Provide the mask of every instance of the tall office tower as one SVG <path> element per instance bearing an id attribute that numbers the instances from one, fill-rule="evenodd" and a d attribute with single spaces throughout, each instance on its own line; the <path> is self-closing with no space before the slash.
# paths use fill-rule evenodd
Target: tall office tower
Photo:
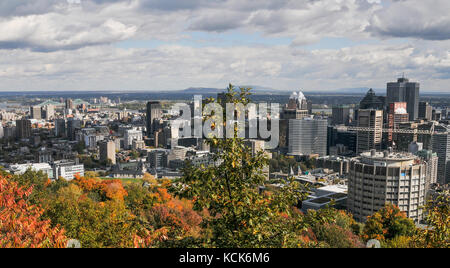
<path id="1" fill-rule="evenodd" d="M 409 120 L 412 121 L 419 117 L 419 98 L 420 84 L 415 82 L 411 82 L 406 78 L 399 78 L 397 82 L 392 82 L 387 84 L 387 103 L 402 102 L 407 102 L 407 111 L 409 115 Z"/>
<path id="2" fill-rule="evenodd" d="M 437 183 L 438 165 L 439 158 L 436 153 L 429 150 L 421 150 L 416 153 L 416 155 L 423 159 L 423 161 L 425 161 L 427 168 L 427 177 L 426 175 L 427 181 L 427 189 L 429 189 L 428 185 Z"/>
<path id="3" fill-rule="evenodd" d="M 450 133 L 449 135 L 450 130 L 450 126 L 440 125 L 435 126 L 435 131 L 438 133 L 433 134 L 432 139 L 432 151 L 437 153 L 439 159 L 438 164 L 438 175 L 437 182 L 442 185 L 445 184 L 450 183 Z"/>
<path id="4" fill-rule="evenodd" d="M 418 118 L 421 119 L 425 119 L 429 121 L 433 120 L 432 119 L 432 113 L 433 109 L 431 105 L 427 102 L 419 102 L 419 113 Z"/>
<path id="5" fill-rule="evenodd" d="M 50 120 L 50 119 L 54 118 L 55 114 L 55 106 L 51 105 L 46 105 L 45 108 L 45 118 L 46 120 Z"/>
<path id="6" fill-rule="evenodd" d="M 410 218 L 417 222 L 423 218 L 423 212 L 422 208 L 425 204 L 426 186 L 426 164 L 421 161 L 418 157 L 408 153 L 377 152 L 373 149 L 372 151 L 363 153 L 358 157 L 351 159 L 350 164 L 350 170 L 348 182 L 348 193 L 347 208 L 354 216 L 358 221 L 362 222 L 366 221 L 367 217 L 375 213 L 388 203 L 396 205 Z"/>
<path id="7" fill-rule="evenodd" d="M 3 126 L 0 120 L 0 139 L 3 139 L 4 137 L 4 131 Z"/>
<path id="8" fill-rule="evenodd" d="M 289 154 L 294 155 L 310 155 L 317 154 L 320 156 L 325 156 L 327 153 L 327 131 L 328 121 L 324 119 L 317 119 L 305 118 L 300 120 L 296 119 L 289 120 L 289 143 L 288 150 Z"/>
<path id="9" fill-rule="evenodd" d="M 55 132 L 55 136 L 60 138 L 68 136 L 66 134 L 66 120 L 64 119 L 56 119 L 55 122 L 55 129 L 54 127 Z"/>
<path id="10" fill-rule="evenodd" d="M 285 150 L 288 148 L 289 140 L 289 127 L 290 123 L 289 123 L 291 119 L 295 119 L 299 120 L 309 116 L 310 112 L 310 104 L 302 92 L 293 92 L 290 97 L 288 103 L 283 109 L 280 116 L 279 129 L 280 130 L 279 137 L 280 137 L 279 146 L 280 148 Z"/>
<path id="11" fill-rule="evenodd" d="M 147 105 L 147 109 L 146 113 L 147 117 L 146 116 L 147 130 L 147 136 L 152 136 L 157 129 L 156 128 L 155 120 L 161 119 L 162 115 L 162 107 L 160 102 L 156 101 L 152 102 L 148 102 Z"/>
<path id="12" fill-rule="evenodd" d="M 114 166 L 116 163 L 116 149 L 115 142 L 113 141 L 101 141 L 99 145 L 100 156 L 100 160 L 103 161 L 107 162 L 109 159 Z"/>
<path id="13" fill-rule="evenodd" d="M 359 105 L 359 109 L 369 109 L 380 110 L 384 110 L 385 106 L 385 99 L 382 97 L 376 96 L 376 95 L 373 89 L 370 89 L 367 93 L 366 95 L 361 101 Z"/>
<path id="14" fill-rule="evenodd" d="M 40 106 L 33 106 L 31 107 L 30 108 L 30 114 L 32 119 L 36 119 L 38 120 L 42 119 L 42 110 Z"/>
<path id="15" fill-rule="evenodd" d="M 332 125 L 349 125 L 350 121 L 350 108 L 346 106 L 334 106 L 332 110 Z"/>
<path id="16" fill-rule="evenodd" d="M 357 125 L 360 128 L 364 128 L 357 131 L 357 154 L 374 149 L 381 149 L 382 138 L 383 130 L 383 110 L 358 110 L 358 114 Z"/>
<path id="17" fill-rule="evenodd" d="M 31 122 L 32 121 L 23 119 L 21 120 L 16 120 L 16 137 L 19 139 L 26 139 L 31 137 Z"/>
<path id="18" fill-rule="evenodd" d="M 288 103 L 284 109 L 281 115 L 281 119 L 301 119 L 308 116 L 309 112 L 309 106 L 308 101 L 302 92 L 294 92 L 290 97 Z"/>
<path id="19" fill-rule="evenodd" d="M 353 130 L 349 130 L 345 127 L 341 126 L 337 126 L 333 127 L 329 127 L 328 130 L 328 135 L 329 137 L 328 148 L 342 145 L 346 147 L 348 151 L 351 156 L 355 155 L 357 151 L 356 149 L 357 145 L 357 132 Z"/>
<path id="20" fill-rule="evenodd" d="M 399 125 L 402 123 L 408 122 L 409 120 L 409 116 L 407 112 L 407 103 L 405 102 L 397 102 L 395 103 L 390 103 L 389 105 L 388 122 L 388 130 L 389 128 L 388 137 L 388 142 L 390 146 L 395 147 L 395 145 L 398 140 L 398 133 L 393 132 L 399 129 Z"/>
<path id="21" fill-rule="evenodd" d="M 72 141 L 76 140 L 76 135 L 75 135 L 77 130 L 81 130 L 82 126 L 82 124 L 81 120 L 73 119 L 67 121 L 67 137 Z"/>
<path id="22" fill-rule="evenodd" d="M 66 110 L 73 109 L 74 109 L 74 104 L 72 99 L 66 99 L 65 104 L 65 108 Z"/>

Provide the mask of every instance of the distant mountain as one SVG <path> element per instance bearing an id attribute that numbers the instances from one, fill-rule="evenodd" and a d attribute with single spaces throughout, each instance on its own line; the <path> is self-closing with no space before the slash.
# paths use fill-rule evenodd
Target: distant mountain
<path id="1" fill-rule="evenodd" d="M 176 91 L 172 91 L 173 94 L 173 92 L 177 92 L 187 94 L 215 94 L 223 92 L 227 89 L 223 88 L 224 89 L 215 88 L 208 88 L 196 87 L 192 87 L 187 89 Z M 288 92 L 275 89 L 267 87 L 257 86 L 246 85 L 242 86 L 236 86 L 236 88 L 243 87 L 247 88 L 251 88 L 253 93 L 260 94 L 280 94 L 282 95 L 287 94 L 291 94 Z"/>

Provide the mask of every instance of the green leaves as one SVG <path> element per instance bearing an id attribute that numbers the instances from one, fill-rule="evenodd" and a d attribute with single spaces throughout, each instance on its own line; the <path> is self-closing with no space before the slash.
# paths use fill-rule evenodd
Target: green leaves
<path id="1" fill-rule="evenodd" d="M 181 195 L 195 198 L 195 204 L 194 208 L 198 210 L 207 209 L 211 217 L 204 219 L 204 227 L 212 229 L 212 236 L 210 242 L 212 247 L 280 247 L 285 246 L 286 237 L 296 232 L 285 223 L 290 220 L 292 206 L 297 204 L 299 197 L 298 185 L 292 181 L 286 182 L 283 188 L 272 191 L 260 193 L 259 187 L 264 186 L 266 179 L 262 169 L 270 163 L 264 152 L 259 152 L 253 155 L 250 149 L 245 146 L 243 139 L 236 138 L 228 139 L 219 139 L 213 138 L 206 140 L 216 153 L 213 158 L 219 164 L 203 168 L 187 167 L 181 180 L 184 189 Z M 225 96 L 226 103 L 249 103 L 249 89 L 241 89 L 238 93 L 231 84 Z"/>

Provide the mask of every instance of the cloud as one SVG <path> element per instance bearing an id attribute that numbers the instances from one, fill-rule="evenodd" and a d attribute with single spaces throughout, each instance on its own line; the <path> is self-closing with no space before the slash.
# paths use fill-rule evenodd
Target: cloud
<path id="1" fill-rule="evenodd" d="M 376 36 L 403 38 L 414 38 L 428 40 L 450 40 L 450 18 L 449 14 L 450 6 L 450 1 L 446 0 L 404 0 L 402 1 L 393 1 L 388 7 L 378 11 L 371 17 L 370 24 L 366 30 Z"/>
<path id="2" fill-rule="evenodd" d="M 411 79 L 418 80 L 426 87 L 434 89 L 447 89 L 450 65 L 450 21 L 446 11 L 450 9 L 450 2 L 446 0 L 421 1 L 417 0 L 267 0 L 179 0 L 15 0 L 17 1 L 0 1 L 0 90 L 43 89 L 95 89 L 112 90 L 139 89 L 174 89 L 192 86 L 221 87 L 231 82 L 238 84 L 255 84 L 283 89 L 297 89 L 301 87 L 312 90 L 331 89 L 346 87 L 383 87 L 386 81 L 394 79 L 397 73 L 406 72 Z M 132 46 L 135 40 L 159 40 L 157 47 L 137 49 L 133 48 L 121 49 L 113 45 L 125 40 Z M 240 39 L 247 34 L 258 35 L 258 41 L 241 42 L 233 40 L 225 46 L 220 42 L 227 38 L 224 32 L 237 32 Z M 313 49 L 309 45 L 323 42 L 325 37 L 329 40 L 344 39 L 344 45 L 331 46 L 335 49 Z M 191 47 L 182 44 L 198 41 L 192 32 L 202 32 L 209 46 Z M 283 42 L 269 42 L 280 38 Z"/>
<path id="3" fill-rule="evenodd" d="M 94 45 L 105 44 L 127 39 L 133 36 L 136 32 L 137 28 L 133 25 L 126 25 L 113 19 L 99 20 L 94 19 L 90 20 L 85 20 L 76 13 L 65 15 L 54 13 L 50 13 L 43 15 L 31 15 L 19 17 L 15 17 L 9 20 L 0 21 L 0 32 L 3 32 L 0 36 L 0 48 L 30 48 L 35 50 L 48 51 L 63 49 L 74 49 L 86 46 Z"/>
<path id="4" fill-rule="evenodd" d="M 445 89 L 448 82 L 448 71 L 450 67 L 450 53 L 438 50 L 434 51 L 427 48 L 415 48 L 410 45 L 368 45 L 338 49 L 318 50 L 309 51 L 289 46 L 263 47 L 258 48 L 241 46 L 229 47 L 207 47 L 197 48 L 175 45 L 168 45 L 150 49 L 123 49 L 106 46 L 89 47 L 66 51 L 40 52 L 15 50 L 11 52 L 0 50 L 0 80 L 5 82 L 0 84 L 0 90 L 76 90 L 80 89 L 91 90 L 165 90 L 186 88 L 190 86 L 223 87 L 230 82 L 237 84 L 254 84 L 286 90 L 294 90 L 300 88 L 307 90 L 330 90 L 345 87 L 366 87 L 383 88 L 388 81 L 396 79 L 396 75 L 405 71 L 412 80 L 421 82 L 423 90 Z"/>

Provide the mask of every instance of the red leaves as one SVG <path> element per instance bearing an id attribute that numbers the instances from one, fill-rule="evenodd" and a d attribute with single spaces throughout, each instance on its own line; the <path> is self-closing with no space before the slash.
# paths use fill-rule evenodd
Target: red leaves
<path id="1" fill-rule="evenodd" d="M 26 202 L 26 198 L 32 193 L 33 188 L 24 189 L 17 186 L 17 183 L 11 182 L 0 176 L 0 248 L 22 248 L 29 247 L 33 248 L 50 247 L 64 247 L 67 240 L 64 234 L 64 230 L 60 230 L 58 227 L 52 228 L 49 220 L 45 221 L 41 220 L 43 211 L 40 207 L 30 205 Z"/>

